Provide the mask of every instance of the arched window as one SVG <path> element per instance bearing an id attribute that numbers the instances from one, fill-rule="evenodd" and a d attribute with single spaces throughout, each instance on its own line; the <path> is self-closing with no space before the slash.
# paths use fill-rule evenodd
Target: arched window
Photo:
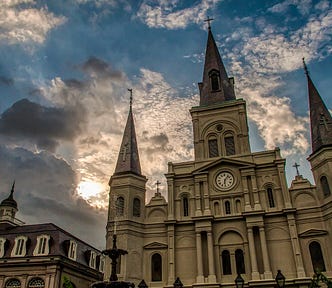
<path id="1" fill-rule="evenodd" d="M 211 88 L 212 91 L 216 91 L 220 90 L 220 83 L 219 83 L 220 81 L 219 72 L 215 70 L 213 70 L 208 74 L 210 74 Z"/>
<path id="2" fill-rule="evenodd" d="M 226 152 L 226 156 L 236 155 L 235 154 L 235 148 L 234 137 L 232 135 L 229 135 L 225 136 L 224 140 Z"/>
<path id="3" fill-rule="evenodd" d="M 314 271 L 318 271 L 323 272 L 321 271 L 326 271 L 324 260 L 320 244 L 318 242 L 314 241 L 310 243 L 309 247 L 311 259 Z"/>
<path id="4" fill-rule="evenodd" d="M 270 209 L 271 208 L 275 207 L 274 199 L 273 195 L 273 191 L 271 187 L 268 187 L 267 189 L 267 193 L 269 205 Z"/>
<path id="5" fill-rule="evenodd" d="M 217 157 L 219 156 L 218 147 L 218 142 L 216 138 L 210 138 L 208 141 L 209 154 L 209 158 Z"/>
<path id="6" fill-rule="evenodd" d="M 241 201 L 240 200 L 236 200 L 235 205 L 236 203 L 236 213 L 241 213 L 242 212 Z"/>
<path id="7" fill-rule="evenodd" d="M 136 198 L 134 198 L 133 203 L 133 216 L 136 217 L 140 217 L 141 209 L 140 199 Z"/>
<path id="8" fill-rule="evenodd" d="M 230 202 L 229 201 L 225 201 L 225 213 L 227 214 L 231 214 L 231 209 Z"/>
<path id="9" fill-rule="evenodd" d="M 41 288 L 45 287 L 45 283 L 44 280 L 38 277 L 39 278 L 34 278 L 30 280 L 28 284 L 28 288 Z"/>
<path id="10" fill-rule="evenodd" d="M 245 269 L 244 258 L 243 251 L 241 249 L 237 249 L 235 252 L 236 269 L 238 275 L 239 274 L 245 274 Z"/>
<path id="11" fill-rule="evenodd" d="M 187 196 L 185 196 L 182 198 L 183 204 L 183 216 L 189 216 L 189 204 Z"/>
<path id="12" fill-rule="evenodd" d="M 12 278 L 14 279 L 9 279 L 6 283 L 5 287 L 8 288 L 19 288 L 21 287 L 21 283 L 20 280 L 16 279 Z"/>
<path id="13" fill-rule="evenodd" d="M 227 250 L 223 250 L 222 253 L 222 263 L 223 275 L 228 275 L 232 274 L 231 267 L 230 252 Z"/>
<path id="14" fill-rule="evenodd" d="M 152 281 L 162 281 L 162 258 L 160 254 L 156 253 L 152 255 L 151 262 L 151 276 Z"/>
<path id="15" fill-rule="evenodd" d="M 331 194 L 331 193 L 328 181 L 326 176 L 322 176 L 320 179 L 320 181 L 323 192 L 324 197 L 330 196 Z"/>
<path id="16" fill-rule="evenodd" d="M 123 216 L 124 214 L 124 198 L 120 196 L 120 197 L 117 198 L 116 203 L 116 216 Z"/>

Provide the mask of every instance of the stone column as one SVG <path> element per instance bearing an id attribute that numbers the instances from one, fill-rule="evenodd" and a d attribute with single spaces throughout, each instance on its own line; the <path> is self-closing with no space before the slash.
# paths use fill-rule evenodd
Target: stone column
<path id="1" fill-rule="evenodd" d="M 169 256 L 168 271 L 168 285 L 172 285 L 174 283 L 175 277 L 175 261 L 174 252 L 175 254 L 174 247 L 174 225 L 169 225 L 168 228 L 168 252 Z"/>
<path id="2" fill-rule="evenodd" d="M 201 198 L 200 186 L 200 182 L 195 179 L 195 204 L 196 202 L 195 216 L 202 216 Z"/>
<path id="3" fill-rule="evenodd" d="M 207 180 L 207 178 L 206 176 L 203 182 L 203 186 L 204 202 L 204 215 L 211 215 L 210 203 L 209 203 L 210 201 L 209 196 L 209 192 Z"/>
<path id="4" fill-rule="evenodd" d="M 297 229 L 295 221 L 295 218 L 293 214 L 289 214 L 288 213 L 287 218 L 289 229 L 292 245 L 295 261 L 297 272 L 297 277 L 301 278 L 306 277 L 304 269 L 303 261 L 298 236 Z"/>
<path id="5" fill-rule="evenodd" d="M 196 232 L 196 245 L 197 263 L 197 273 L 196 282 L 199 283 L 204 283 L 203 267 L 202 250 L 201 232 Z"/>
<path id="6" fill-rule="evenodd" d="M 253 190 L 254 206 L 254 210 L 261 210 L 262 208 L 260 202 L 258 191 L 257 184 L 256 176 L 255 175 L 251 175 L 252 185 Z"/>
<path id="7" fill-rule="evenodd" d="M 166 176 L 167 178 L 168 196 L 168 220 L 174 220 L 174 185 L 173 185 L 174 180 L 173 176 L 168 175 Z M 169 170 L 171 169 L 169 166 Z M 170 167 L 170 164 L 169 165 Z"/>
<path id="8" fill-rule="evenodd" d="M 263 259 L 264 271 L 264 279 L 273 279 L 272 275 L 268 253 L 266 238 L 264 226 L 259 228 L 261 245 Z"/>
<path id="9" fill-rule="evenodd" d="M 252 276 L 252 280 L 258 280 L 260 279 L 258 270 L 256 254 L 255 247 L 253 232 L 253 228 L 252 227 L 248 227 L 248 234 L 249 248 L 251 264 Z"/>
<path id="10" fill-rule="evenodd" d="M 242 182 L 244 194 L 245 207 L 245 211 L 250 211 L 252 210 L 250 202 L 249 192 L 248 188 L 247 177 L 245 176 L 240 177 L 242 178 Z"/>
<path id="11" fill-rule="evenodd" d="M 209 231 L 207 233 L 208 255 L 208 266 L 209 270 L 208 281 L 210 283 L 216 283 L 216 279 L 214 263 L 213 244 L 212 233 L 213 232 Z"/>
<path id="12" fill-rule="evenodd" d="M 281 185 L 282 193 L 284 200 L 284 204 L 286 208 L 291 208 L 291 204 L 290 197 L 286 181 L 284 170 L 284 163 L 282 164 L 278 164 L 278 172 Z"/>

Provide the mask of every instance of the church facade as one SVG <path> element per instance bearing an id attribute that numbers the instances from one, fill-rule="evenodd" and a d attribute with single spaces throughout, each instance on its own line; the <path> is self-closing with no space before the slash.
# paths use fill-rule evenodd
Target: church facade
<path id="1" fill-rule="evenodd" d="M 306 68 L 309 99 L 312 143 L 312 154 L 308 157 L 316 185 L 312 185 L 309 181 L 298 174 L 288 188 L 285 173 L 285 160 L 278 149 L 252 153 L 250 148 L 246 104 L 245 100 L 236 98 L 233 78 L 229 78 L 221 58 L 210 27 L 209 26 L 203 77 L 203 81 L 199 84 L 200 104 L 190 110 L 193 125 L 194 161 L 179 163 L 169 163 L 166 175 L 168 201 L 157 191 L 148 204 L 145 204 L 145 186 L 147 179 L 141 172 L 131 104 L 115 171 L 110 180 L 110 200 L 106 240 L 107 249 L 112 248 L 112 234 L 117 234 L 119 248 L 126 249 L 129 253 L 121 258 L 118 277 L 138 284 L 143 278 L 149 287 L 171 287 L 178 276 L 185 287 L 234 287 L 234 280 L 239 274 L 245 280 L 245 287 L 275 287 L 275 277 L 279 269 L 286 278 L 286 287 L 307 287 L 315 270 L 323 271 L 325 275 L 332 277 L 332 197 L 331 193 L 332 177 L 332 119 Z"/>

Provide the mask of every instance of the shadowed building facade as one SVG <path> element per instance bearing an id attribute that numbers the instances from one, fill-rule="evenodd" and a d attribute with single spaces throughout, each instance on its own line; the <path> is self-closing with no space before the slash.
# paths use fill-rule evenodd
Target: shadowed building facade
<path id="1" fill-rule="evenodd" d="M 0 288 L 62 288 L 64 281 L 71 282 L 74 288 L 89 288 L 93 282 L 99 281 L 103 278 L 104 262 L 104 256 L 102 256 L 100 251 L 64 230 L 51 223 L 26 225 L 21 221 L 15 218 L 18 208 L 17 203 L 14 199 L 14 183 L 9 196 L 0 203 Z"/>
<path id="2" fill-rule="evenodd" d="M 209 26 L 202 83 L 198 84 L 200 95 L 200 105 L 191 109 L 194 149 L 194 161 L 179 163 L 169 163 L 166 175 L 168 201 L 157 191 L 148 204 L 145 204 L 145 186 L 147 179 L 141 172 L 131 104 L 115 171 L 110 180 L 110 203 L 106 237 L 108 250 L 112 245 L 112 236 L 116 230 L 119 248 L 127 250 L 129 254 L 122 257 L 118 277 L 137 284 L 143 278 L 150 287 L 171 287 L 178 276 L 186 287 L 234 287 L 234 280 L 239 273 L 250 286 L 275 287 L 275 277 L 279 268 L 286 277 L 286 284 L 295 287 L 306 287 L 316 268 L 332 277 L 332 235 L 332 198 L 331 194 L 332 176 L 332 121 L 331 116 L 305 67 L 308 85 L 312 144 L 312 153 L 309 158 L 316 186 L 298 174 L 288 188 L 285 173 L 285 159 L 281 157 L 279 149 L 252 153 L 250 148 L 246 105 L 244 99 L 237 99 L 234 90 L 234 80 L 228 76 Z"/>

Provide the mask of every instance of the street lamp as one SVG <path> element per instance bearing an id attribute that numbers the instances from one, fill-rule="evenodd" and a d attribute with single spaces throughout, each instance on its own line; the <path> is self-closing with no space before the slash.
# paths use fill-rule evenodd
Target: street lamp
<path id="1" fill-rule="evenodd" d="M 147 284 L 145 283 L 144 279 L 138 284 L 138 288 L 148 288 Z"/>
<path id="2" fill-rule="evenodd" d="M 278 288 L 284 288 L 285 284 L 285 277 L 281 272 L 281 270 L 278 270 L 277 274 L 275 278 L 275 280 L 277 283 Z"/>
<path id="3" fill-rule="evenodd" d="M 173 287 L 176 288 L 182 288 L 183 286 L 182 282 L 181 281 L 179 278 L 178 276 L 173 284 Z"/>
<path id="4" fill-rule="evenodd" d="M 236 288 L 243 288 L 244 286 L 244 279 L 240 276 L 242 275 L 238 274 L 235 280 Z"/>

